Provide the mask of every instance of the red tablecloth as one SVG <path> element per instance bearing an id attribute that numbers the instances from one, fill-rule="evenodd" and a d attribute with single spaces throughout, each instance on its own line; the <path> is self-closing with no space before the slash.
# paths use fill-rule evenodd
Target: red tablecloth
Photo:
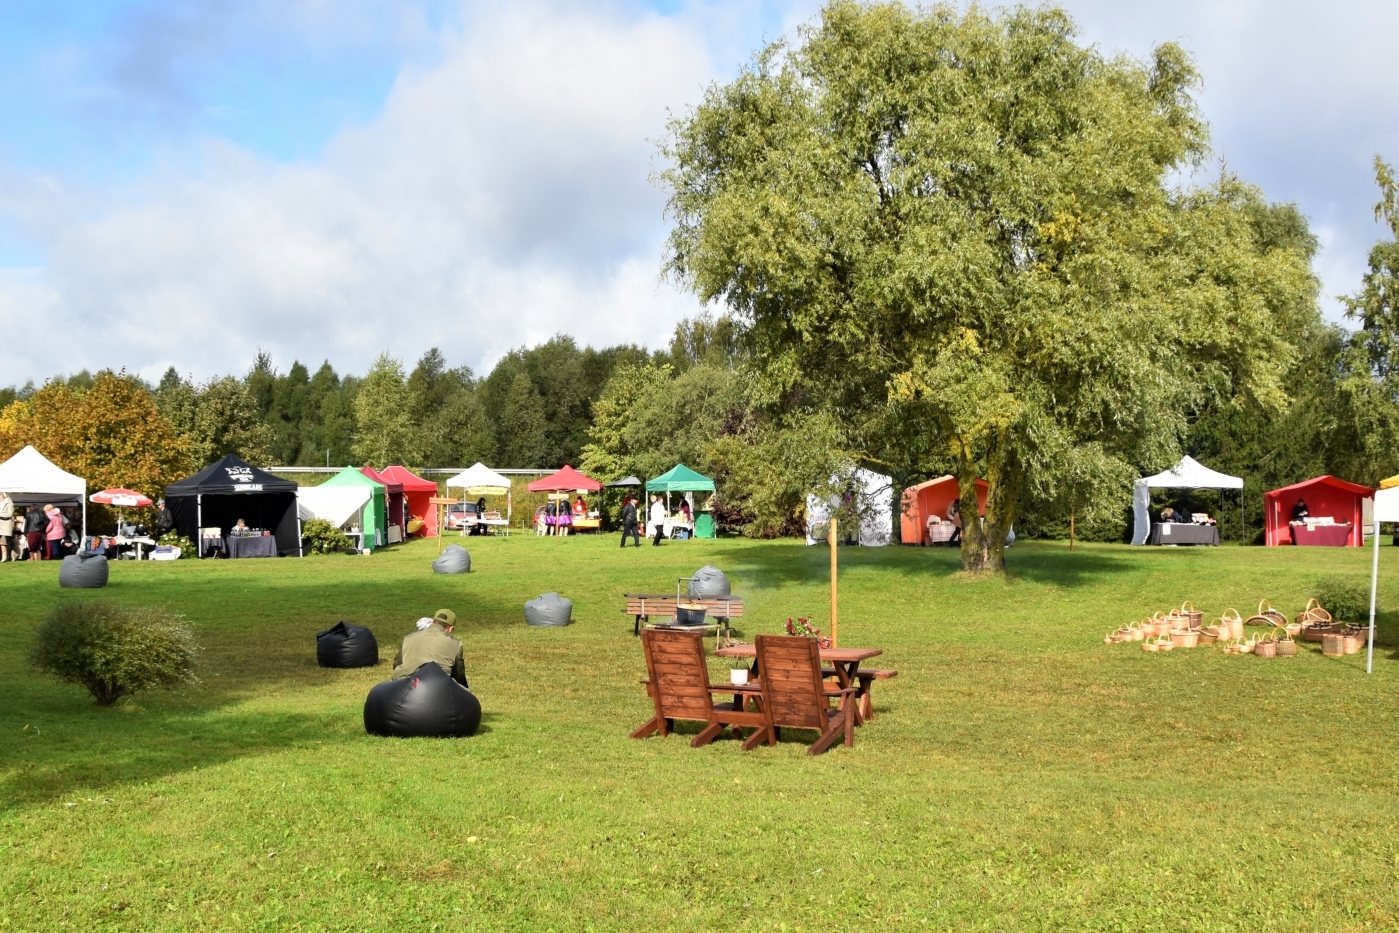
<path id="1" fill-rule="evenodd" d="M 1308 526 L 1304 525 L 1290 525 L 1293 544 L 1300 546 L 1318 546 L 1343 547 L 1348 545 L 1352 527 L 1349 523 L 1341 524 Z"/>

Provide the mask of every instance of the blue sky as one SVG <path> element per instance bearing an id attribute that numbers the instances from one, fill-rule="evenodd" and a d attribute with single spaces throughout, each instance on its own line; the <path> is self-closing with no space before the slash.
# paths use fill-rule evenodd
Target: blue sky
<path id="1" fill-rule="evenodd" d="M 812 2 L 472 2 L 468 0 L 87 0 L 83 3 L 0 1 L 0 324 L 10 338 L 37 349 L 0 361 L 0 385 L 86 367 L 123 366 L 153 378 L 169 364 L 199 377 L 245 370 L 260 345 L 284 367 L 295 358 L 360 371 L 384 348 L 411 360 L 436 342 L 452 360 L 483 369 L 511 347 L 565 331 L 596 344 L 628 339 L 659 346 L 695 302 L 658 279 L 664 198 L 648 181 L 667 116 L 694 102 L 707 82 L 726 79 L 762 44 L 816 15 Z M 1154 3 L 1068 0 L 1088 42 L 1142 56 L 1162 40 L 1178 40 L 1195 54 L 1206 79 L 1202 99 L 1219 158 L 1274 199 L 1298 201 L 1324 244 L 1319 264 L 1329 317 L 1340 316 L 1334 295 L 1354 290 L 1380 228 L 1372 222 L 1374 152 L 1399 160 L 1399 67 L 1388 45 L 1399 26 L 1399 4 L 1354 0 L 1321 6 L 1292 0 Z"/>

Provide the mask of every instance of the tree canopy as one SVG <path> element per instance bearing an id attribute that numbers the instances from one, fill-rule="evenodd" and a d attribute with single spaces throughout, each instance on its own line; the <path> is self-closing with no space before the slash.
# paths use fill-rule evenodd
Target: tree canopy
<path id="1" fill-rule="evenodd" d="M 1287 405 L 1279 375 L 1294 353 L 1277 328 L 1277 312 L 1314 288 L 1306 256 L 1295 248 L 1263 246 L 1248 214 L 1259 193 L 1227 174 L 1208 187 L 1176 187 L 1172 179 L 1201 165 L 1208 136 L 1192 95 L 1198 79 L 1188 56 L 1175 44 L 1161 45 L 1148 62 L 1109 57 L 1075 42 L 1075 25 L 1061 9 L 1020 9 L 998 14 L 943 5 L 921 10 L 835 0 L 794 47 L 771 45 L 731 84 L 710 88 L 702 103 L 672 125 L 664 174 L 673 221 L 667 270 L 705 301 L 727 304 L 742 329 L 758 401 L 787 423 L 825 412 L 861 460 L 907 479 L 950 465 L 960 481 L 964 514 L 976 514 L 975 478 L 990 483 L 984 530 L 969 522 L 962 544 L 967 569 L 1001 569 L 1003 541 L 1027 490 L 1042 500 L 1073 493 L 1094 502 L 1123 495 L 1121 479 L 1139 467 L 1160 468 L 1177 457 L 1192 410 L 1217 397 L 1277 412 Z"/>

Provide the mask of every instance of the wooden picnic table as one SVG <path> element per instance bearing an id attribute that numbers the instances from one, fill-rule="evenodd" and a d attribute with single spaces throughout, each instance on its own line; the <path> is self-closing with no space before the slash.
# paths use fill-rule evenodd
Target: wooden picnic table
<path id="1" fill-rule="evenodd" d="M 873 679 L 890 679 L 898 674 L 894 670 L 860 671 L 860 663 L 881 655 L 883 649 L 871 648 L 819 648 L 819 655 L 822 662 L 831 666 L 825 669 L 827 676 L 835 676 L 843 688 L 854 686 L 856 690 L 856 724 L 860 725 L 873 718 L 871 691 Z M 760 679 L 761 675 L 756 662 L 756 646 L 752 644 L 742 644 L 718 649 L 715 655 L 728 658 L 753 658 L 755 663 L 752 668 L 753 675 Z"/>

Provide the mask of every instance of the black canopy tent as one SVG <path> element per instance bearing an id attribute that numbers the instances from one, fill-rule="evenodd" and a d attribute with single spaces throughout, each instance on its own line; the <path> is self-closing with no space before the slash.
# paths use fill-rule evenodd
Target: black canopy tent
<path id="1" fill-rule="evenodd" d="M 276 540 L 278 553 L 283 556 L 300 553 L 300 533 L 297 506 L 297 484 L 250 465 L 236 456 L 228 456 L 188 478 L 165 487 L 165 499 L 174 519 L 176 530 L 199 546 L 200 528 L 218 527 L 225 536 L 241 517 L 248 526 L 271 530 Z"/>

